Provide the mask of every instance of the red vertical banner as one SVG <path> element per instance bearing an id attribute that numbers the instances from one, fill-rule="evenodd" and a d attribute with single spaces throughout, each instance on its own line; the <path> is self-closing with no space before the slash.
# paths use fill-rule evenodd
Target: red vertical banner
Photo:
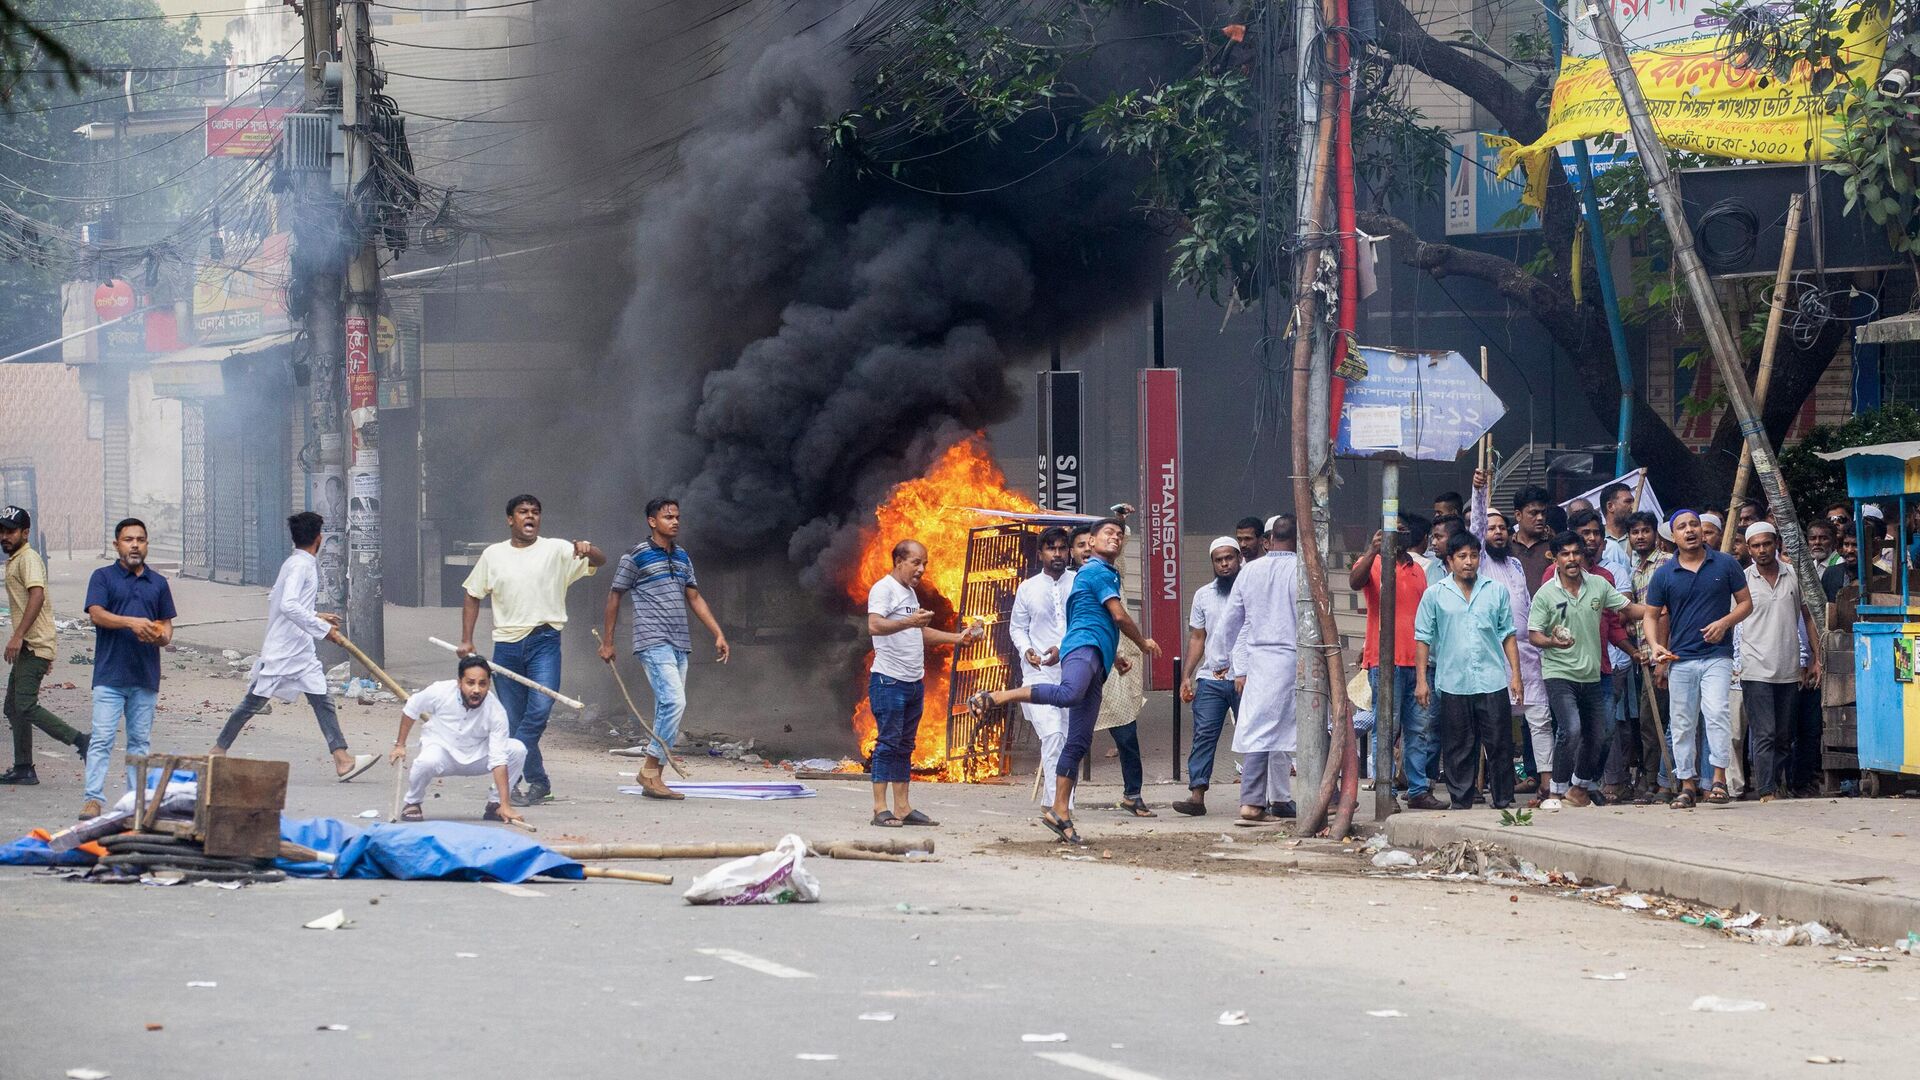
<path id="1" fill-rule="evenodd" d="M 375 409 L 377 400 L 377 384 L 371 361 L 373 340 L 370 320 L 364 316 L 348 316 L 345 321 L 344 339 L 346 362 L 348 424 L 353 436 L 348 465 L 359 463 L 361 445 L 360 430 L 362 422 L 371 414 L 361 411 Z"/>
<path id="2" fill-rule="evenodd" d="M 1175 688 L 1175 673 L 1185 633 L 1181 602 L 1180 543 L 1184 507 L 1181 500 L 1182 440 L 1179 369 L 1151 368 L 1140 371 L 1138 395 L 1139 444 L 1144 527 L 1143 567 L 1146 631 L 1162 648 L 1161 656 L 1150 664 L 1148 689 L 1166 690 Z"/>

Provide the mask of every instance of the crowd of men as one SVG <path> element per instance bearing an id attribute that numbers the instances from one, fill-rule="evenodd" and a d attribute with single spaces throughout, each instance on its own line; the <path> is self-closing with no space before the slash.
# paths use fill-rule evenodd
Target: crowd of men
<path id="1" fill-rule="evenodd" d="M 541 536 L 541 501 L 523 493 L 506 502 L 508 538 L 485 548 L 466 581 L 456 674 L 407 696 L 389 761 L 405 766 L 410 732 L 419 727 L 419 749 L 409 769 L 402 819 L 422 821 L 426 788 L 442 776 L 490 776 L 495 784 L 480 813 L 485 821 L 521 822 L 517 808 L 537 805 L 553 797 L 539 747 L 561 678 L 560 638 L 567 621 L 565 597 L 570 586 L 607 563 L 594 544 Z M 0 507 L 0 549 L 6 553 L 5 585 L 12 617 L 5 710 L 12 731 L 13 767 L 0 775 L 0 785 L 39 784 L 32 754 L 33 728 L 74 749 L 86 761 L 81 820 L 102 814 L 111 757 L 123 730 L 129 758 L 149 751 L 162 671 L 161 652 L 171 644 L 176 610 L 168 579 L 147 565 L 148 529 L 140 519 L 124 519 L 112 530 L 116 560 L 92 572 L 83 605 L 94 631 L 90 730 L 77 731 L 40 703 L 40 687 L 55 656 L 55 627 L 44 561 L 30 544 L 32 520 L 26 509 Z M 691 559 L 678 543 L 680 516 L 677 500 L 661 498 L 646 504 L 647 536 L 619 560 L 607 597 L 599 656 L 611 666 L 622 597 L 632 608 L 631 652 L 646 672 L 656 708 L 636 780 L 647 798 L 681 800 L 662 775 L 685 712 L 690 613 L 712 633 L 719 662 L 729 659 L 730 646 L 698 587 Z M 249 686 L 209 752 L 224 755 L 270 701 L 308 700 L 341 782 L 352 781 L 381 760 L 381 755 L 352 753 L 340 729 L 316 646 L 323 640 L 346 646 L 337 617 L 319 610 L 319 551 L 324 522 L 319 514 L 302 511 L 286 521 L 294 551 L 281 567 L 269 597 L 266 635 L 249 674 Z M 492 658 L 481 658 L 472 641 L 483 601 L 491 604 Z M 135 784 L 135 768 L 127 766 L 128 789 Z"/>

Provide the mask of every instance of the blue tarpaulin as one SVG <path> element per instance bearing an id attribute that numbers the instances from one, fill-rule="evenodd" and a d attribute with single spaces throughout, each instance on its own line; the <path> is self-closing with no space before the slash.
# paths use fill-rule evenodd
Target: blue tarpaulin
<path id="1" fill-rule="evenodd" d="M 96 856 L 87 852 L 76 850 L 53 852 L 45 841 L 31 836 L 24 836 L 17 840 L 0 847 L 0 865 L 31 866 L 91 866 L 96 860 Z"/>
<path id="2" fill-rule="evenodd" d="M 552 852 L 530 838 L 507 830 L 469 823 L 438 821 L 390 825 L 376 824 L 361 830 L 331 818 L 298 819 L 282 816 L 281 838 L 337 856 L 335 864 L 277 862 L 278 867 L 296 876 L 318 877 L 520 882 L 537 875 L 577 879 L 585 878 L 580 864 Z"/>

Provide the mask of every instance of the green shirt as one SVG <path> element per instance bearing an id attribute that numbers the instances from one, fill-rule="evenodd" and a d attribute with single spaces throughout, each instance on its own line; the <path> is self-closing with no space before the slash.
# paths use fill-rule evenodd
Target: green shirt
<path id="1" fill-rule="evenodd" d="M 1563 625 L 1571 629 L 1574 645 L 1566 648 L 1540 648 L 1542 678 L 1557 678 L 1579 683 L 1594 683 L 1600 679 L 1600 661 L 1603 644 L 1600 628 L 1602 610 L 1620 610 L 1631 602 L 1612 585 L 1596 575 L 1583 573 L 1581 587 L 1577 595 L 1568 593 L 1558 572 L 1534 596 L 1528 627 L 1551 637 L 1555 628 Z"/>

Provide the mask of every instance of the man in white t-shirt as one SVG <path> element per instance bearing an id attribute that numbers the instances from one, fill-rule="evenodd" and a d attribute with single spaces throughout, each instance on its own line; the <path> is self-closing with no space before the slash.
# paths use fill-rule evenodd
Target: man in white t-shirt
<path id="1" fill-rule="evenodd" d="M 869 681 L 869 707 L 876 720 L 877 738 L 870 760 L 874 812 L 871 824 L 884 827 L 931 826 L 939 824 L 910 806 L 911 759 L 924 706 L 925 649 L 927 645 L 961 645 L 985 635 L 980 628 L 969 626 L 958 634 L 930 627 L 935 613 L 922 607 L 914 590 L 927 567 L 928 551 L 917 540 L 900 540 L 892 549 L 892 570 L 870 587 L 867 622 L 874 652 Z M 889 784 L 893 788 L 891 809 L 888 800 Z"/>
<path id="2" fill-rule="evenodd" d="M 410 770 L 402 821 L 424 821 L 422 806 L 427 787 L 438 777 L 492 775 L 495 789 L 483 807 L 483 820 L 523 824 L 523 818 L 510 806 L 510 790 L 519 779 L 529 753 L 523 743 L 509 736 L 506 712 L 492 692 L 491 673 L 486 661 L 475 654 L 459 659 L 456 680 L 439 681 L 412 695 L 403 706 L 399 735 L 388 758 L 397 765 L 406 760 L 408 735 L 416 721 L 422 724 L 419 753 Z"/>
<path id="3" fill-rule="evenodd" d="M 473 635 L 482 600 L 491 597 L 493 662 L 550 689 L 559 689 L 561 673 L 561 629 L 567 621 L 565 598 L 567 588 L 607 562 L 604 554 L 589 541 L 568 541 L 540 536 L 541 504 L 534 496 L 521 493 L 507 502 L 509 539 L 486 547 L 466 580 L 459 651 L 462 656 L 474 654 Z M 514 793 L 514 805 L 530 806 L 551 798 L 551 786 L 538 745 L 552 708 L 552 699 L 508 680 L 496 692 L 509 720 L 512 736 L 526 746 L 526 791 Z"/>
<path id="4" fill-rule="evenodd" d="M 1193 596 L 1180 692 L 1181 700 L 1192 705 L 1193 733 L 1188 768 L 1190 797 L 1171 805 L 1176 812 L 1190 816 L 1206 815 L 1205 795 L 1210 786 L 1218 740 L 1228 712 L 1240 706 L 1234 680 L 1246 674 L 1234 665 L 1237 641 L 1215 632 L 1223 619 L 1230 594 L 1242 566 L 1242 549 L 1235 537 L 1222 537 L 1213 540 L 1209 552 L 1214 581 L 1200 587 Z"/>

